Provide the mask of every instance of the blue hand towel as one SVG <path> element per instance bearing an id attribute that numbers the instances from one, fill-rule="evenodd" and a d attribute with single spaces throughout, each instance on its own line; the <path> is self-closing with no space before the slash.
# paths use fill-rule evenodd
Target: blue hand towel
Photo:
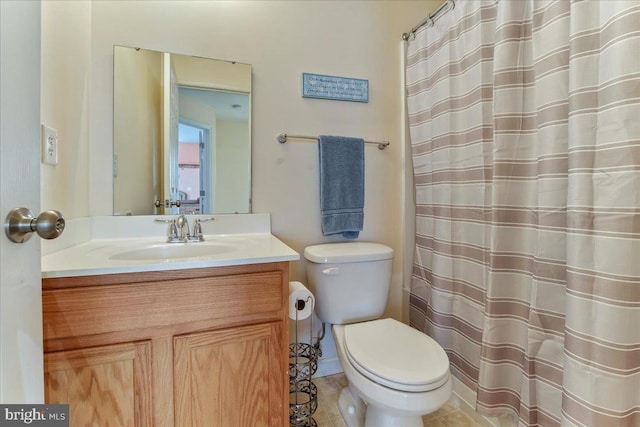
<path id="1" fill-rule="evenodd" d="M 359 231 L 363 229 L 364 187 L 364 139 L 321 135 L 319 139 L 320 189 L 321 222 L 323 235 L 342 234 L 344 238 L 354 239 L 358 237 Z"/>

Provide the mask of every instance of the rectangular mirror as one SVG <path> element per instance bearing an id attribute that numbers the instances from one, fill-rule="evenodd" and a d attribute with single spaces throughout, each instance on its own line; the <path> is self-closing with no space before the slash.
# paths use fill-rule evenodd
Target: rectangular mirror
<path id="1" fill-rule="evenodd" d="M 251 212 L 251 65 L 233 62 L 181 55 L 120 46 L 114 47 L 114 156 L 113 161 L 114 215 L 191 214 L 246 213 Z"/>

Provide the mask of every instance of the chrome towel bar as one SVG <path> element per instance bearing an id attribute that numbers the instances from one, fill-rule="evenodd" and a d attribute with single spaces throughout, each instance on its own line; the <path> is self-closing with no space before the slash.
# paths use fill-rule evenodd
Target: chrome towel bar
<path id="1" fill-rule="evenodd" d="M 314 140 L 316 141 L 320 138 L 316 136 L 294 135 L 290 135 L 286 133 L 280 133 L 277 137 L 278 143 L 285 143 L 290 138 L 297 139 L 301 139 Z M 364 141 L 365 143 L 370 144 L 377 144 L 379 150 L 383 150 L 390 145 L 390 141 Z"/>

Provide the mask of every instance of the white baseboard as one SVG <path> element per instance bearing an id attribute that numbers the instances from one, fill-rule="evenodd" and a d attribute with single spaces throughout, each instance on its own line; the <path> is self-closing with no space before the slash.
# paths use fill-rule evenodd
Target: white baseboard
<path id="1" fill-rule="evenodd" d="M 337 357 L 326 359 L 319 359 L 318 364 L 318 368 L 316 373 L 313 377 L 322 377 L 340 373 L 344 371 Z"/>

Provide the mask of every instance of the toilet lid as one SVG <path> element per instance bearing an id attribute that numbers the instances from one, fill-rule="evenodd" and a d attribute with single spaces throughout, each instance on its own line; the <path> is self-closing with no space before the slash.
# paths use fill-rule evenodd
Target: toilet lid
<path id="1" fill-rule="evenodd" d="M 378 383 L 397 390 L 418 392 L 431 390 L 441 386 L 448 380 L 450 371 L 448 358 L 441 346 L 428 336 L 406 325 L 392 319 L 381 319 L 344 326 L 344 342 L 347 355 L 352 364 L 361 374 Z"/>

